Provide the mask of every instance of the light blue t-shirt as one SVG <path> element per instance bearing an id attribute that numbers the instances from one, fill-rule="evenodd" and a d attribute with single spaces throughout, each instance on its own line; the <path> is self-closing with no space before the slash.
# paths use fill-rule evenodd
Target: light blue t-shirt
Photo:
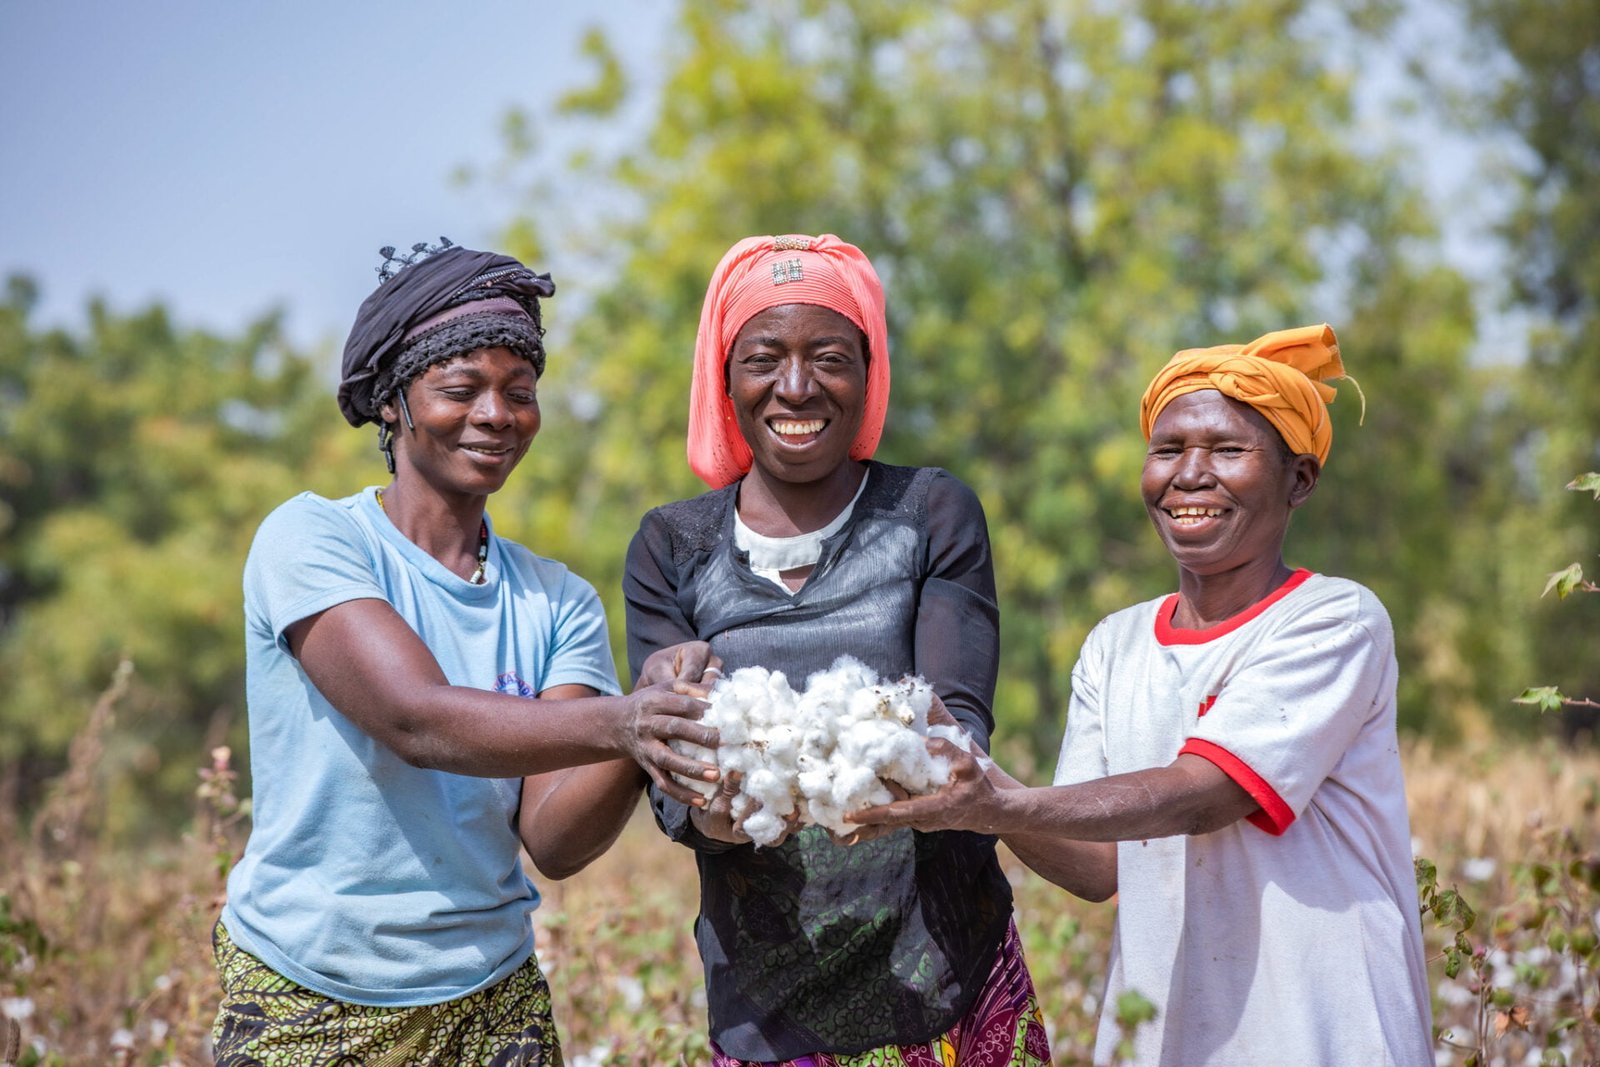
<path id="1" fill-rule="evenodd" d="M 491 535 L 484 584 L 475 585 L 448 570 L 395 529 L 369 489 L 335 502 L 306 492 L 278 507 L 260 526 L 244 569 L 247 695 L 254 791 L 252 832 L 243 857 L 230 875 L 222 921 L 237 944 L 288 978 L 323 995 L 367 1006 L 412 1006 L 454 999 L 496 983 L 521 965 L 534 949 L 530 915 L 540 897 L 522 870 L 517 826 L 521 780 L 482 778 L 414 767 L 350 722 L 323 697 L 288 650 L 285 632 L 292 623 L 349 600 L 384 599 L 417 631 L 452 684 L 530 696 L 559 684 L 581 684 L 611 695 L 619 692 L 602 606 L 592 586 L 563 566 Z"/>

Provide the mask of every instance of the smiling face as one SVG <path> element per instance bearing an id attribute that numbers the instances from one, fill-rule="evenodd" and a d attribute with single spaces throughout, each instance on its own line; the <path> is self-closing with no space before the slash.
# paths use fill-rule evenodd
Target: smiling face
<path id="1" fill-rule="evenodd" d="M 536 375 L 530 361 L 504 347 L 480 349 L 432 366 L 406 387 L 405 395 L 415 429 L 408 429 L 397 402 L 386 403 L 379 414 L 396 428 L 395 448 L 397 481 L 411 472 L 441 495 L 486 495 L 499 489 L 527 451 L 541 424 Z"/>
<path id="2" fill-rule="evenodd" d="M 1255 568 L 1281 567 L 1282 546 L 1291 512 L 1309 497 L 1320 473 L 1315 456 L 1290 454 L 1280 435 L 1258 411 L 1213 389 L 1182 395 L 1166 406 L 1154 423 L 1141 479 L 1142 497 L 1157 532 L 1185 575 L 1203 579 Z"/>
<path id="3" fill-rule="evenodd" d="M 734 340 L 728 364 L 728 388 L 739 428 L 753 455 L 753 473 L 785 483 L 813 483 L 827 478 L 843 468 L 862 422 L 865 408 L 867 355 L 861 331 L 850 319 L 830 309 L 810 304 L 789 304 L 768 309 L 747 320 Z"/>

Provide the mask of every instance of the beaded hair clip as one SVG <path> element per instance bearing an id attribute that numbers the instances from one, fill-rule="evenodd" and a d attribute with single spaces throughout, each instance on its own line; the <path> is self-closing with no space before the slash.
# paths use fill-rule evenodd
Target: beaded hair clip
<path id="1" fill-rule="evenodd" d="M 425 242 L 419 242 L 413 245 L 408 253 L 397 255 L 395 246 L 385 246 L 378 251 L 384 258 L 384 262 L 376 268 L 381 284 L 389 281 L 405 268 L 431 255 L 437 254 L 455 246 L 447 237 L 441 236 L 437 246 L 430 246 Z"/>

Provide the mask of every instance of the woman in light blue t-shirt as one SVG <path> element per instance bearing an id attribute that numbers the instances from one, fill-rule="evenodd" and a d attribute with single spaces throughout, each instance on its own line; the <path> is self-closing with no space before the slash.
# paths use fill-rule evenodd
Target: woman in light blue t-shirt
<path id="1" fill-rule="evenodd" d="M 217 1063 L 310 1065 L 355 1063 L 559 1065 L 561 1057 L 528 917 L 540 898 L 520 863 L 524 847 L 541 873 L 558 879 L 581 869 L 613 843 L 647 781 L 690 804 L 700 799 L 670 774 L 715 779 L 715 769 L 670 751 L 671 738 L 715 746 L 716 732 L 697 723 L 703 691 L 687 683 L 716 662 L 704 643 L 677 646 L 653 656 L 632 695 L 620 696 L 602 608 L 593 587 L 561 565 L 496 536 L 484 506 L 526 454 L 541 424 L 536 387 L 545 362 L 538 298 L 554 293 L 554 284 L 511 258 L 444 244 L 397 257 L 387 248 L 379 287 L 362 305 L 345 349 L 338 404 L 352 426 L 374 421 L 392 480 L 339 500 L 304 493 L 276 508 L 259 529 L 244 570 L 253 828 L 214 935 L 223 996 L 214 1032 Z"/>

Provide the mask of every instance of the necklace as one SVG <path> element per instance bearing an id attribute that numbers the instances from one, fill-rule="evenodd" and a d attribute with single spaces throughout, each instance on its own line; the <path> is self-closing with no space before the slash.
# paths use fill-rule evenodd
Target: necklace
<path id="1" fill-rule="evenodd" d="M 488 552 L 488 533 L 486 520 L 480 518 L 480 526 L 475 569 L 469 580 L 473 584 L 484 584 L 486 580 L 486 564 Z M 381 488 L 375 490 L 376 500 L 381 510 L 387 512 Z"/>

